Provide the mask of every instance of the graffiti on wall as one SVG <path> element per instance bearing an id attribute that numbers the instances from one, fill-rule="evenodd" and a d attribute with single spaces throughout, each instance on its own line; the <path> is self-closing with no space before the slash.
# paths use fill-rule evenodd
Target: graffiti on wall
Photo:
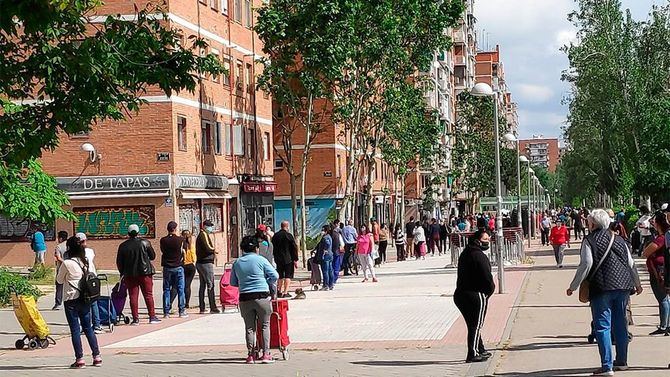
<path id="1" fill-rule="evenodd" d="M 203 219 L 212 221 L 214 228 L 214 232 L 221 232 L 223 229 L 223 209 L 221 204 L 204 204 L 203 207 Z"/>
<path id="2" fill-rule="evenodd" d="M 200 223 L 201 223 L 199 207 L 189 204 L 184 205 L 179 205 L 179 222 L 180 230 L 189 230 L 195 236 L 199 235 Z"/>
<path id="3" fill-rule="evenodd" d="M 37 230 L 41 230 L 48 241 L 55 239 L 54 227 L 46 224 L 44 224 L 27 219 L 17 219 L 7 218 L 3 216 L 0 216 L 0 241 L 19 242 L 30 241 L 32 234 Z"/>
<path id="4" fill-rule="evenodd" d="M 124 206 L 121 207 L 74 208 L 74 212 L 77 218 L 75 226 L 76 232 L 83 232 L 91 239 L 117 239 L 126 238 L 128 228 L 131 224 L 135 224 L 139 226 L 141 236 L 148 238 L 155 238 L 155 206 Z"/>

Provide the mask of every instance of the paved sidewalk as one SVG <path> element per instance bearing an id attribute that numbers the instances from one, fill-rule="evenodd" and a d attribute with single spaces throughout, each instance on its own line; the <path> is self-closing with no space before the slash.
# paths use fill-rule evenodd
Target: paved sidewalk
<path id="1" fill-rule="evenodd" d="M 566 267 L 560 270 L 555 267 L 552 251 L 547 248 L 531 254 L 536 262 L 526 280 L 526 285 L 520 297 L 516 315 L 511 330 L 511 337 L 496 363 L 495 368 L 496 375 L 505 376 L 586 376 L 601 365 L 596 344 L 588 344 L 587 336 L 590 331 L 590 313 L 588 305 L 580 303 L 577 296 L 567 297 L 565 293 L 579 262 L 578 244 L 573 244 L 573 249 L 569 251 L 565 261 Z M 629 328 L 635 337 L 629 348 L 629 360 L 630 370 L 626 372 L 617 372 L 617 375 L 634 376 L 669 376 L 670 372 L 667 368 L 670 361 L 670 337 L 651 337 L 647 334 L 655 329 L 658 322 L 658 306 L 649 287 L 648 280 L 643 260 L 637 260 L 636 264 L 641 273 L 643 284 L 645 290 L 641 296 L 632 296 L 632 307 L 635 325 Z"/>

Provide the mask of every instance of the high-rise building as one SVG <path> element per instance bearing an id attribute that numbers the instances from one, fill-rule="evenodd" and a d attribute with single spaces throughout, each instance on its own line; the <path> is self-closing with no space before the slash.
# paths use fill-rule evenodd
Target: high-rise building
<path id="1" fill-rule="evenodd" d="M 520 140 L 520 153 L 525 154 L 530 161 L 531 165 L 543 167 L 554 173 L 560 160 L 560 151 L 558 138 L 546 138 L 541 135 L 535 135 L 530 139 Z"/>
<path id="2" fill-rule="evenodd" d="M 471 89 L 475 83 L 475 72 L 477 45 L 476 18 L 474 15 L 474 0 L 467 0 L 465 3 L 466 8 L 458 26 L 453 29 L 453 51 L 454 73 L 454 79 L 455 95 L 463 91 Z"/>
<path id="3" fill-rule="evenodd" d="M 512 95 L 506 81 L 504 67 L 504 65 L 500 57 L 500 48 L 497 44 L 494 51 L 479 51 L 476 55 L 476 70 L 475 81 L 489 84 L 498 94 L 498 106 L 499 114 L 504 117 L 507 123 L 506 131 L 516 133 L 518 129 L 518 122 L 517 105 L 512 99 Z"/>
<path id="4" fill-rule="evenodd" d="M 77 222 L 59 221 L 55 225 L 46 227 L 47 239 L 54 240 L 54 231 L 84 232 L 96 253 L 96 263 L 100 269 L 114 268 L 117 248 L 127 235 L 128 225 L 139 224 L 141 235 L 157 245 L 159 238 L 166 234 L 166 224 L 172 220 L 178 221 L 180 230 L 199 231 L 205 218 L 214 222 L 217 265 L 237 256 L 240 236 L 254 230 L 259 223 L 273 225 L 274 205 L 272 104 L 269 94 L 256 90 L 255 78 L 261 71 L 262 44 L 253 30 L 256 9 L 263 5 L 263 0 L 166 0 L 163 10 L 168 14 L 163 24 L 180 31 L 185 49 L 194 35 L 210 43 L 207 52 L 217 55 L 229 73 L 221 76 L 202 75 L 194 93 L 182 92 L 169 96 L 154 87 L 142 97 L 147 103 L 124 121 L 95 123 L 89 133 L 62 137 L 58 149 L 45 153 L 42 160 L 46 172 L 57 177 L 58 185 L 68 193 Z M 29 264 L 31 257 L 26 250 L 26 234 L 34 225 L 21 220 L 3 219 L 0 224 L 0 245 L 1 264 Z M 135 16 L 135 3 L 123 0 L 107 0 L 92 18 L 92 22 L 103 22 L 109 14 L 131 19 Z"/>

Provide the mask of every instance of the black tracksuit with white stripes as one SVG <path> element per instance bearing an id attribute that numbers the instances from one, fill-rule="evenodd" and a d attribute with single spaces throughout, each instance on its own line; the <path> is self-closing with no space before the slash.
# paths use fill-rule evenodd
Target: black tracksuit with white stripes
<path id="1" fill-rule="evenodd" d="M 454 294 L 454 301 L 466 321 L 468 332 L 468 347 L 467 360 L 471 359 L 485 351 L 481 335 L 481 331 L 487 311 L 488 299 L 493 293 L 495 289 L 495 284 L 492 277 L 490 261 L 481 249 L 477 240 L 466 247 L 459 258 L 456 290 Z"/>

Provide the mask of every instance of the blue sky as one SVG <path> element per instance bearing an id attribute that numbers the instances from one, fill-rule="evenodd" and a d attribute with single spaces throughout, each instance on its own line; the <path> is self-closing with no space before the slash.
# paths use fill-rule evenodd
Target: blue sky
<path id="1" fill-rule="evenodd" d="M 487 45 L 492 49 L 499 43 L 506 76 L 506 80 L 511 89 L 513 99 L 519 104 L 520 135 L 525 138 L 541 134 L 548 137 L 556 137 L 561 135 L 561 126 L 565 123 L 567 108 L 561 102 L 567 93 L 567 87 L 560 79 L 562 71 L 568 67 L 567 57 L 558 49 L 574 38 L 575 30 L 572 24 L 567 21 L 567 14 L 577 6 L 575 0 L 475 0 L 475 15 L 478 20 L 479 44 L 483 49 Z M 621 0 L 623 7 L 629 8 L 636 19 L 647 19 L 648 12 L 654 4 L 659 5 L 668 4 L 670 0 Z"/>

